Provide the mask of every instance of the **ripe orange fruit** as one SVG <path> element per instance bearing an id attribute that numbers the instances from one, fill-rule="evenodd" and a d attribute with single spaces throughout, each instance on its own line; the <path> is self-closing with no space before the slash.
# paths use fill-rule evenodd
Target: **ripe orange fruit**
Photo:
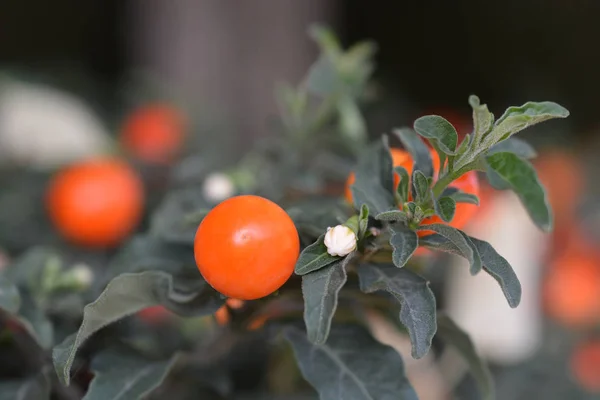
<path id="1" fill-rule="evenodd" d="M 196 263 L 205 280 L 215 289 L 226 296 L 242 300 L 252 300 L 267 296 L 281 287 L 292 274 L 299 252 L 299 237 L 294 223 L 283 209 L 271 201 L 258 196 L 244 195 L 227 199 L 215 207 L 205 216 L 196 233 L 194 245 Z"/>
<path id="2" fill-rule="evenodd" d="M 583 343 L 576 347 L 571 356 L 570 363 L 571 372 L 576 381 L 584 388 L 589 391 L 600 393 L 600 340 L 595 340 Z"/>
<path id="3" fill-rule="evenodd" d="M 143 309 L 136 314 L 145 322 L 151 325 L 155 325 L 160 324 L 166 321 L 171 316 L 171 312 L 161 305 L 157 305 Z"/>
<path id="4" fill-rule="evenodd" d="M 120 137 L 121 144 L 130 154 L 139 159 L 151 163 L 169 163 L 177 154 L 183 145 L 185 125 L 183 116 L 172 106 L 165 104 L 152 104 L 143 107 L 133 112 L 126 120 L 121 130 Z"/>
<path id="5" fill-rule="evenodd" d="M 46 204 L 49 216 L 58 231 L 67 239 L 77 244 L 92 247 L 108 247 L 116 245 L 132 232 L 140 220 L 143 211 L 144 191 L 142 183 L 137 174 L 125 163 L 115 159 L 103 158 L 90 160 L 74 164 L 58 172 L 51 181 L 47 190 Z"/>
<path id="6" fill-rule="evenodd" d="M 558 322 L 569 327 L 576 328 L 588 326 L 600 321 L 600 259 L 592 248 L 583 252 L 576 249 L 563 252 L 552 264 L 543 284 L 543 298 L 546 311 L 549 316 Z"/>

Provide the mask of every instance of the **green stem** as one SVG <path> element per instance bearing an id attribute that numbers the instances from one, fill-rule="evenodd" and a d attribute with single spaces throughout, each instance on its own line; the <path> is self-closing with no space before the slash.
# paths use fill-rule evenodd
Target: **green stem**
<path id="1" fill-rule="evenodd" d="M 468 164 L 457 170 L 453 171 L 441 177 L 434 185 L 432 189 L 434 197 L 437 199 L 443 192 L 445 188 L 449 186 L 452 182 L 473 169 L 472 164 Z"/>

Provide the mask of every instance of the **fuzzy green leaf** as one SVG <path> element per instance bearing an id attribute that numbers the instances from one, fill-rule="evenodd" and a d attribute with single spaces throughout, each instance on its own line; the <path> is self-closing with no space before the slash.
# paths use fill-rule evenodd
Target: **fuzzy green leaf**
<path id="1" fill-rule="evenodd" d="M 462 256 L 468 260 L 470 264 L 470 273 L 475 276 L 482 268 L 482 261 L 478 250 L 469 237 L 461 231 L 447 225 L 441 224 L 431 224 L 429 225 L 423 225 L 419 227 L 419 230 L 428 230 L 433 231 L 448 239 L 459 251 L 458 255 Z"/>
<path id="2" fill-rule="evenodd" d="M 390 210 L 377 214 L 375 218 L 378 220 L 382 221 L 395 222 L 406 222 L 408 217 L 407 218 L 407 214 L 403 211 L 399 210 Z"/>
<path id="3" fill-rule="evenodd" d="M 453 125 L 441 116 L 433 115 L 419 117 L 414 123 L 414 130 L 420 135 L 430 140 L 435 147 L 447 155 L 454 155 L 455 153 L 458 140 L 457 132 Z"/>
<path id="4" fill-rule="evenodd" d="M 569 116 L 569 111 L 555 102 L 528 102 L 519 107 L 515 106 L 509 107 L 501 117 L 496 122 L 491 132 L 483 140 L 484 147 L 488 148 L 497 143 L 508 138 L 518 132 L 538 123 L 555 118 L 565 118 Z"/>
<path id="5" fill-rule="evenodd" d="M 495 398 L 494 387 L 492 376 L 487 366 L 477 353 L 475 347 L 467 333 L 466 333 L 451 319 L 447 316 L 441 314 L 438 318 L 438 328 L 437 335 L 445 342 L 455 348 L 458 353 L 464 358 L 468 365 L 471 373 L 477 384 L 484 400 L 492 400 Z"/>
<path id="6" fill-rule="evenodd" d="M 490 155 L 486 159 L 489 168 L 500 178 L 516 193 L 535 224 L 541 229 L 545 231 L 551 230 L 552 226 L 552 215 L 545 191 L 538 178 L 535 170 L 531 164 L 512 153 L 504 152 Z"/>
<path id="7" fill-rule="evenodd" d="M 364 203 L 368 206 L 370 211 L 378 213 L 388 210 L 394 206 L 393 169 L 391 156 L 387 142 L 387 137 L 384 136 L 381 141 L 376 142 L 360 155 L 359 162 L 355 172 L 355 182 L 351 187 L 355 208 L 359 211 Z"/>
<path id="8" fill-rule="evenodd" d="M 436 318 L 436 302 L 435 297 L 426 280 L 408 269 L 399 269 L 392 265 L 361 264 L 357 269 L 359 277 L 361 290 L 366 293 L 370 293 L 382 290 L 388 292 L 401 304 L 400 321 L 408 330 L 412 345 L 412 356 L 418 359 L 426 355 L 429 350 L 434 335 L 437 329 Z"/>
<path id="9" fill-rule="evenodd" d="M 483 262 L 483 270 L 493 277 L 499 284 L 505 296 L 510 307 L 513 308 L 517 307 L 520 303 L 522 291 L 521 285 L 511 265 L 500 255 L 495 250 L 489 243 L 472 237 L 470 237 L 471 242 L 476 246 Z M 433 234 L 419 238 L 419 244 L 435 250 L 445 251 L 461 256 L 461 252 L 456 245 L 446 238 L 437 234 Z"/>
<path id="10" fill-rule="evenodd" d="M 392 257 L 394 265 L 399 268 L 401 268 L 407 263 L 418 247 L 418 237 L 416 232 L 401 224 L 389 226 L 392 233 L 389 242 L 393 249 Z"/>
<path id="11" fill-rule="evenodd" d="M 130 351 L 110 349 L 95 355 L 91 363 L 91 368 L 95 375 L 83 400 L 103 400 L 107 399 L 116 400 L 138 399 L 143 398 L 160 385 L 175 362 L 177 356 L 170 357 L 172 359 L 158 361 L 147 359 Z"/>
<path id="12" fill-rule="evenodd" d="M 407 171 L 404 167 L 398 166 L 393 168 L 395 172 L 400 177 L 398 186 L 396 190 L 397 194 L 399 197 L 399 203 L 402 204 L 408 201 L 409 195 L 410 178 Z"/>
<path id="13" fill-rule="evenodd" d="M 455 213 L 456 207 L 456 202 L 453 197 L 441 197 L 440 199 L 434 202 L 435 210 L 437 215 L 445 222 L 450 222 L 453 218 Z"/>
<path id="14" fill-rule="evenodd" d="M 489 112 L 486 104 L 480 104 L 480 99 L 474 95 L 469 96 L 469 103 L 473 110 L 474 133 L 474 137 L 477 145 L 483 137 L 487 134 L 492 127 L 494 122 L 494 118 L 493 114 Z"/>
<path id="15" fill-rule="evenodd" d="M 21 304 L 21 297 L 18 288 L 5 276 L 0 276 L 0 308 L 9 313 L 12 314 L 16 313 L 19 309 Z"/>
<path id="16" fill-rule="evenodd" d="M 509 152 L 515 154 L 521 158 L 526 159 L 532 159 L 536 157 L 537 153 L 533 147 L 525 141 L 516 137 L 512 137 L 493 146 L 487 153 L 488 157 L 489 156 L 496 153 L 505 152 Z"/>
<path id="17" fill-rule="evenodd" d="M 413 181 L 412 179 L 413 187 L 413 197 L 417 204 L 422 204 L 426 202 L 429 196 L 429 190 L 430 186 L 427 177 L 419 170 L 415 170 L 413 173 Z"/>
<path id="18" fill-rule="evenodd" d="M 393 132 L 400 140 L 405 148 L 411 155 L 414 161 L 415 159 L 413 170 L 419 170 L 428 177 L 433 177 L 433 164 L 430 151 L 429 149 L 423 141 L 412 129 L 406 128 L 402 128 L 400 129 L 395 129 Z"/>
<path id="19" fill-rule="evenodd" d="M 376 341 L 364 327 L 357 325 L 337 325 L 332 328 L 330 338 L 326 344 L 318 345 L 311 343 L 300 329 L 292 326 L 285 328 L 284 335 L 291 344 L 302 375 L 315 389 L 319 394 L 321 399 L 334 400 L 382 400 L 386 399 L 403 400 L 417 400 L 417 395 L 405 375 L 403 360 L 395 350 Z"/>
<path id="20" fill-rule="evenodd" d="M 353 258 L 354 254 L 349 255 L 320 270 L 302 276 L 302 291 L 304 299 L 304 319 L 306 326 L 308 338 L 312 343 L 318 344 L 322 344 L 326 342 L 329 334 L 333 317 L 337 308 L 339 292 L 346 282 L 347 278 L 346 267 L 347 263 Z"/>
<path id="21" fill-rule="evenodd" d="M 449 197 L 453 199 L 457 204 L 460 203 L 473 204 L 479 206 L 480 202 L 478 196 L 468 193 L 462 191 L 456 188 L 452 187 L 447 187 L 442 193 L 442 197 Z"/>
<path id="22" fill-rule="evenodd" d="M 324 243 L 325 234 L 323 234 L 312 244 L 308 246 L 303 250 L 298 259 L 295 268 L 295 273 L 298 275 L 304 275 L 325 267 L 341 259 L 339 258 L 341 257 L 329 255 L 327 251 L 327 248 Z"/>
<path id="23" fill-rule="evenodd" d="M 83 321 L 77 333 L 68 337 L 52 351 L 55 368 L 60 379 L 68 386 L 70 379 L 70 370 L 78 349 L 92 335 L 106 326 L 145 308 L 161 304 L 172 311 L 185 316 L 199 316 L 213 314 L 223 303 L 223 299 L 203 280 L 197 280 L 183 279 L 175 281 L 171 275 L 161 271 L 148 271 L 139 273 L 127 273 L 118 276 L 111 281 L 96 301 L 87 305 L 83 311 Z"/>

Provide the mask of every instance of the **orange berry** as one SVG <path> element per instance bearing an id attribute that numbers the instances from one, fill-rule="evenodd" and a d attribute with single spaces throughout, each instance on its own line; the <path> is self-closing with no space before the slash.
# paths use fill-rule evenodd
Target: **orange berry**
<path id="1" fill-rule="evenodd" d="M 215 312 L 214 316 L 217 323 L 219 325 L 223 326 L 227 324 L 229 320 L 229 311 L 227 307 L 228 306 L 223 305 Z"/>
<path id="2" fill-rule="evenodd" d="M 206 215 L 197 231 L 194 244 L 195 258 L 198 267 L 205 280 L 215 289 L 226 296 L 242 300 L 252 300 L 267 296 L 281 287 L 292 274 L 300 249 L 299 237 L 294 223 L 283 209 L 271 201 L 261 197 L 250 195 L 231 197 L 219 204 Z"/>
<path id="3" fill-rule="evenodd" d="M 600 393 L 600 341 L 598 340 L 588 342 L 584 343 L 575 348 L 570 360 L 570 366 L 571 372 L 576 381 L 584 388 L 589 391 L 592 392 Z"/>
<path id="4" fill-rule="evenodd" d="M 95 159 L 71 165 L 61 171 L 51 180 L 47 192 L 46 204 L 49 216 L 58 231 L 67 239 L 77 244 L 92 247 L 110 247 L 118 244 L 132 232 L 140 220 L 143 210 L 144 192 L 142 183 L 136 172 L 121 160 L 108 159 Z"/>
<path id="5" fill-rule="evenodd" d="M 173 107 L 166 104 L 151 104 L 143 107 L 133 112 L 125 121 L 120 134 L 121 145 L 131 154 L 141 160 L 151 163 L 169 163 L 181 149 L 184 138 L 184 117 Z"/>
<path id="6" fill-rule="evenodd" d="M 244 301 L 242 300 L 230 298 L 226 300 L 226 302 L 227 306 L 232 309 L 239 309 L 244 305 Z"/>

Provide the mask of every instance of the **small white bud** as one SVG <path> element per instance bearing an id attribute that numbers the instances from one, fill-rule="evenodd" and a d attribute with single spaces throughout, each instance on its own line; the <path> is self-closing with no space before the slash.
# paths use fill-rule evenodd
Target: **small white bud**
<path id="1" fill-rule="evenodd" d="M 329 227 L 325 236 L 324 241 L 328 253 L 333 256 L 345 256 L 356 249 L 357 241 L 356 234 L 349 227 L 342 225 L 338 225 L 333 228 Z"/>
<path id="2" fill-rule="evenodd" d="M 203 194 L 206 200 L 216 203 L 220 202 L 232 196 L 235 191 L 235 187 L 231 179 L 225 173 L 212 173 L 205 179 L 203 187 Z"/>
<path id="3" fill-rule="evenodd" d="M 88 266 L 84 265 L 80 265 L 75 267 L 71 270 L 71 274 L 76 282 L 83 287 L 88 287 L 92 283 L 94 278 L 94 274 L 92 270 Z"/>

